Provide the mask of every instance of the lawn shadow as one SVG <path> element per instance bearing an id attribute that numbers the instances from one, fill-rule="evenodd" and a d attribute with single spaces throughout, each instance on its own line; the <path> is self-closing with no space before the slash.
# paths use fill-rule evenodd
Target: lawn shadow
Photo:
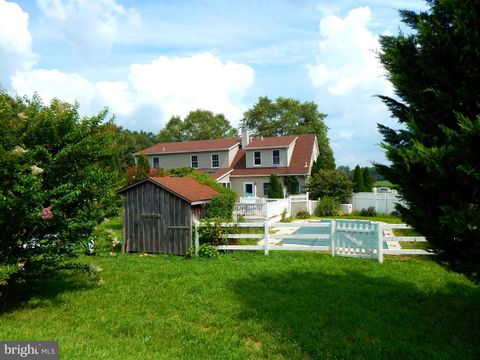
<path id="1" fill-rule="evenodd" d="M 98 285 L 98 277 L 94 274 L 70 270 L 62 270 L 57 273 L 49 275 L 44 278 L 16 285 L 6 289 L 1 289 L 4 291 L 2 300 L 0 303 L 0 316 L 12 312 L 21 308 L 34 308 L 53 305 L 58 307 L 62 302 L 60 295 L 63 293 L 81 291 L 94 288 Z"/>
<path id="2" fill-rule="evenodd" d="M 259 322 L 269 333 L 280 334 L 277 349 L 286 358 L 366 358 L 370 359 L 455 358 L 470 359 L 480 358 L 480 314 L 478 310 L 480 302 L 480 288 L 451 282 L 440 290 L 423 291 L 412 284 L 385 277 L 372 277 L 360 272 L 346 271 L 342 275 L 314 272 L 291 272 L 280 274 L 267 274 L 263 276 L 238 280 L 232 284 L 232 289 L 243 305 L 243 310 L 238 316 L 243 320 Z M 297 349 L 292 356 L 292 349 Z"/>

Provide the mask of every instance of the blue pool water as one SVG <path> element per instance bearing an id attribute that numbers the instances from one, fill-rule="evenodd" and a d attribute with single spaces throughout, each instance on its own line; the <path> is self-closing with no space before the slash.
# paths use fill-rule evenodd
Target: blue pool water
<path id="1" fill-rule="evenodd" d="M 365 220 L 336 220 L 337 227 L 339 228 L 336 233 L 336 243 L 342 246 L 353 248 L 358 248 L 360 247 L 376 249 L 378 240 L 378 225 Z M 331 246 L 331 241 L 328 239 L 282 239 L 279 244 L 290 245 L 326 246 Z M 294 234 L 330 234 L 330 227 L 301 227 L 294 232 Z M 354 224 L 359 224 L 373 226 L 373 232 L 356 232 L 353 230 L 345 231 L 339 230 L 349 225 L 350 227 Z M 383 241 L 383 249 L 389 249 L 385 241 Z M 319 222 L 331 222 L 328 220 L 323 220 Z"/>

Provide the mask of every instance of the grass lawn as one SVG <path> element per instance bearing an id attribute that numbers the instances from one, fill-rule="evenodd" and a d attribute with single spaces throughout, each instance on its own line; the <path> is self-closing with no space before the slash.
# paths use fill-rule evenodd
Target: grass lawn
<path id="1" fill-rule="evenodd" d="M 224 255 L 214 260 L 185 259 L 180 257 L 127 255 L 85 257 L 80 260 L 104 269 L 95 276 L 66 273 L 39 284 L 32 290 L 33 298 L 21 307 L 0 316 L 0 339 L 59 339 L 61 359 L 342 359 L 346 358 L 365 359 L 475 359 L 480 357 L 480 290 L 461 275 L 449 272 L 428 258 L 387 258 L 382 265 L 374 261 L 349 258 L 336 258 L 318 253 L 273 252 L 267 258 L 260 253 L 237 252 Z"/>
<path id="2" fill-rule="evenodd" d="M 379 215 L 372 217 L 357 215 L 346 215 L 330 217 L 313 217 L 313 216 L 309 219 L 345 219 L 362 220 L 379 221 L 387 223 L 391 223 L 396 224 L 403 223 L 403 221 L 398 216 L 394 216 L 386 214 L 379 214 Z"/>
<path id="3" fill-rule="evenodd" d="M 386 187 L 394 189 L 398 187 L 398 186 L 394 184 L 387 180 L 382 180 L 384 181 L 378 181 L 374 183 L 374 187 Z"/>

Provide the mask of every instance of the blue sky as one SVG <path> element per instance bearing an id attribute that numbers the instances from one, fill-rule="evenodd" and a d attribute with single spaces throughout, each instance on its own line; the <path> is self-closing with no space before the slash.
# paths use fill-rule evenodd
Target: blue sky
<path id="1" fill-rule="evenodd" d="M 259 96 L 277 97 L 281 96 L 316 102 L 320 110 L 328 115 L 326 121 L 337 165 L 367 165 L 374 161 L 384 161 L 376 123 L 397 125 L 374 94 L 394 94 L 375 56 L 379 34 L 396 34 L 402 27 L 399 20 L 398 9 L 426 10 L 424 0 L 321 1 L 300 0 L 254 1 L 180 1 L 64 0 L 11 1 L 0 0 L 0 85 L 12 93 L 31 95 L 36 92 L 47 102 L 54 97 L 79 102 L 81 112 L 86 115 L 94 113 L 107 105 L 115 116 L 117 123 L 127 128 L 157 132 L 172 115 L 184 116 L 191 110 L 199 108 L 224 113 L 236 127 L 243 112 L 254 104 Z"/>

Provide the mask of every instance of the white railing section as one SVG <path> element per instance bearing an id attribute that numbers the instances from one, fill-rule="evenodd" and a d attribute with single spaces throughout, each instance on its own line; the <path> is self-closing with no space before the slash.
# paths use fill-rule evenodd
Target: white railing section
<path id="1" fill-rule="evenodd" d="M 418 249 L 384 249 L 384 241 L 391 237 L 383 237 L 383 228 L 388 225 L 380 222 L 340 222 L 333 220 L 327 222 L 291 223 L 254 222 L 250 223 L 225 223 L 219 224 L 225 228 L 231 227 L 244 228 L 263 228 L 262 234 L 245 233 L 241 234 L 225 234 L 225 239 L 260 239 L 256 245 L 218 245 L 217 250 L 263 250 L 266 256 L 272 250 L 301 251 L 328 251 L 334 256 L 342 256 L 373 259 L 383 262 L 384 255 L 432 255 L 432 252 Z M 284 239 L 327 240 L 329 246 L 302 244 L 281 244 L 274 240 L 286 240 Z M 327 228 L 330 230 L 323 233 L 312 234 L 290 233 L 280 233 L 281 228 L 289 228 L 295 231 L 304 228 Z M 195 221 L 195 239 L 194 244 L 196 253 L 198 256 L 199 240 L 199 228 L 202 224 Z M 375 236 L 374 240 L 363 242 L 357 238 L 356 234 Z M 422 237 L 401 237 L 401 239 L 410 238 L 404 241 L 427 241 Z M 272 227 L 277 232 L 271 233 Z M 391 228 L 392 223 L 387 226 Z"/>

